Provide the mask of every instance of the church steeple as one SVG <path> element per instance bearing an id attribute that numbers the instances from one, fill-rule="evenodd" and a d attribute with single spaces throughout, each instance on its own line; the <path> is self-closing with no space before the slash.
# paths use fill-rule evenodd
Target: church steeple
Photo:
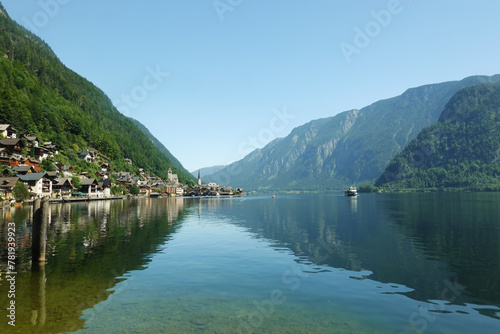
<path id="1" fill-rule="evenodd" d="M 198 170 L 198 179 L 197 183 L 200 187 L 202 183 L 201 182 L 200 170 Z"/>

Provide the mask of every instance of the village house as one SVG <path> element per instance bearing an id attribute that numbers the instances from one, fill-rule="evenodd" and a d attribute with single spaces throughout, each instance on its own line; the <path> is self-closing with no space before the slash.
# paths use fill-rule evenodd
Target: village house
<path id="1" fill-rule="evenodd" d="M 85 150 L 83 151 L 81 151 L 77 152 L 78 158 L 82 159 L 88 162 L 92 162 L 94 160 L 95 154 L 93 151 Z"/>
<path id="2" fill-rule="evenodd" d="M 124 159 L 127 164 L 132 165 L 133 164 L 131 159 L 127 158 Z"/>
<path id="3" fill-rule="evenodd" d="M 97 191 L 98 185 L 98 183 L 96 179 L 92 178 L 88 179 L 83 179 L 79 182 L 81 182 L 81 188 L 80 192 L 90 197 L 94 197 L 98 195 Z"/>
<path id="4" fill-rule="evenodd" d="M 166 185 L 164 189 L 165 193 L 167 193 L 171 195 L 171 196 L 175 196 L 177 192 L 177 187 L 172 185 Z"/>
<path id="5" fill-rule="evenodd" d="M 8 164 L 10 163 L 10 159 L 11 155 L 10 154 L 6 148 L 2 147 L 1 149 L 0 147 L 0 163 L 4 164 Z"/>
<path id="6" fill-rule="evenodd" d="M 108 178 L 107 173 L 108 172 L 101 171 L 97 171 L 95 174 L 96 177 L 100 179 L 101 178 Z"/>
<path id="7" fill-rule="evenodd" d="M 29 158 L 23 159 L 22 163 L 26 165 L 30 165 L 34 167 L 35 172 L 41 172 L 41 166 L 39 162 L 39 161 L 36 160 L 28 157 Z"/>
<path id="8" fill-rule="evenodd" d="M 35 173 L 35 170 L 33 166 L 29 165 L 18 165 L 14 167 L 6 170 L 7 171 L 15 175 L 25 175 L 29 173 Z"/>
<path id="9" fill-rule="evenodd" d="M 71 196 L 73 189 L 73 182 L 71 178 L 61 178 L 57 177 L 54 181 L 52 186 L 53 196 L 57 197 L 61 196 L 62 197 L 67 197 Z"/>
<path id="10" fill-rule="evenodd" d="M 15 138 L 3 138 L 5 139 L 0 139 L 0 147 L 6 148 L 9 153 L 12 154 L 21 154 L 22 148 L 22 144 L 23 146 L 21 139 Z"/>
<path id="11" fill-rule="evenodd" d="M 35 147 L 35 148 L 34 152 L 36 157 L 41 161 L 45 159 L 51 158 L 55 157 L 54 156 L 53 152 L 49 149 L 44 147 Z"/>
<path id="12" fill-rule="evenodd" d="M 165 187 L 166 189 L 166 184 L 165 184 L 161 182 L 152 182 L 150 186 L 150 190 L 151 192 L 160 193 L 164 193 L 166 192 Z"/>
<path id="13" fill-rule="evenodd" d="M 0 135 L 4 138 L 16 138 L 16 134 L 17 130 L 16 130 L 9 124 L 0 124 Z"/>
<path id="14" fill-rule="evenodd" d="M 56 154 L 60 154 L 59 153 L 58 149 L 56 145 L 52 144 L 52 142 L 45 142 L 43 146 L 46 150 L 48 150 L 52 153 L 58 155 Z"/>
<path id="15" fill-rule="evenodd" d="M 138 187 L 140 187 L 140 193 L 142 194 L 146 194 L 144 195 L 149 196 L 151 192 L 151 187 L 147 182 L 146 184 L 142 184 Z"/>
<path id="16" fill-rule="evenodd" d="M 148 181 L 146 180 L 140 179 L 142 178 L 138 176 L 134 176 L 133 179 L 133 183 L 138 186 L 147 185 L 148 183 Z"/>
<path id="17" fill-rule="evenodd" d="M 78 176 L 81 179 L 89 178 L 90 174 L 90 172 L 86 171 L 81 172 Z"/>
<path id="18" fill-rule="evenodd" d="M 11 168 L 21 165 L 28 165 L 33 167 L 35 173 L 36 172 L 41 172 L 41 167 L 39 162 L 38 161 L 28 157 L 28 158 L 19 157 L 11 156 L 9 163 L 10 163 Z"/>
<path id="19" fill-rule="evenodd" d="M 19 182 L 20 178 L 18 177 L 0 177 L 0 196 L 7 200 L 13 199 L 13 189 L 16 183 Z"/>
<path id="20" fill-rule="evenodd" d="M 29 148 L 30 147 L 37 147 L 39 146 L 39 142 L 38 137 L 30 135 L 30 134 L 24 131 L 21 131 L 20 134 L 22 134 L 18 137 L 23 138 L 24 138 L 27 140 Z"/>
<path id="21" fill-rule="evenodd" d="M 50 196 L 52 192 L 52 182 L 45 171 L 40 173 L 30 173 L 23 175 L 19 176 L 20 180 L 25 183 L 30 191 L 36 195 L 41 197 L 46 196 Z"/>
<path id="22" fill-rule="evenodd" d="M 59 177 L 59 171 L 48 171 L 50 172 L 46 172 L 49 178 L 53 181 L 57 178 Z"/>
<path id="23" fill-rule="evenodd" d="M 71 165 L 64 165 L 58 162 L 55 163 L 55 164 L 58 169 L 62 174 L 63 176 L 68 177 L 73 176 L 73 169 Z"/>
<path id="24" fill-rule="evenodd" d="M 98 188 L 97 186 L 98 197 L 110 197 L 111 195 L 111 180 L 107 179 L 102 179 L 98 181 Z"/>
<path id="25" fill-rule="evenodd" d="M 127 187 L 129 185 L 130 179 L 131 178 L 127 177 L 123 176 L 125 177 L 121 177 L 117 179 L 117 184 L 122 185 Z"/>
<path id="26" fill-rule="evenodd" d="M 176 191 L 176 195 L 179 196 L 183 196 L 184 194 L 184 188 L 182 187 L 177 186 Z"/>

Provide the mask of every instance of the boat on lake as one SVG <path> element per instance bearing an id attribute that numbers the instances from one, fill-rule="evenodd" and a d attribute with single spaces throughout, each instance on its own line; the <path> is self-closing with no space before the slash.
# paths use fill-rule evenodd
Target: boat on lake
<path id="1" fill-rule="evenodd" d="M 358 195 L 357 190 L 355 187 L 351 186 L 349 188 L 345 190 L 345 194 L 346 196 L 350 196 L 351 197 L 356 196 Z"/>

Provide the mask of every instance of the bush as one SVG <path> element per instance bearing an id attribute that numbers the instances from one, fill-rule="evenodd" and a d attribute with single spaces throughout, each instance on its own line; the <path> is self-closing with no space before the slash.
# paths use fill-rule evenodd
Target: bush
<path id="1" fill-rule="evenodd" d="M 138 195 L 140 192 L 140 188 L 136 185 L 134 185 L 130 187 L 130 194 L 134 195 Z"/>
<path id="2" fill-rule="evenodd" d="M 112 186 L 110 192 L 114 195 L 123 195 L 125 194 L 127 190 L 125 186 L 120 185 L 118 186 Z"/>
<path id="3" fill-rule="evenodd" d="M 42 161 L 41 165 L 41 169 L 47 172 L 56 171 L 56 168 L 52 162 L 52 161 L 46 159 Z"/>
<path id="4" fill-rule="evenodd" d="M 16 201 L 20 202 L 26 200 L 30 195 L 29 191 L 26 185 L 22 182 L 18 182 L 14 185 L 13 190 L 13 195 Z"/>

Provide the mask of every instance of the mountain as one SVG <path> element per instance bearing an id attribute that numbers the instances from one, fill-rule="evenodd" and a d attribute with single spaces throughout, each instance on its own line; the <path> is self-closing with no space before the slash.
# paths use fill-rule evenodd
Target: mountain
<path id="1" fill-rule="evenodd" d="M 227 166 L 225 165 L 218 165 L 214 166 L 201 168 L 198 170 L 192 171 L 191 174 L 192 175 L 196 178 L 198 177 L 198 171 L 199 171 L 202 178 L 202 180 L 205 175 L 210 175 L 215 173 L 225 168 Z"/>
<path id="2" fill-rule="evenodd" d="M 470 190 L 500 190 L 500 84 L 489 84 L 465 88 L 456 93 L 450 100 L 444 109 L 437 123 L 422 130 L 418 136 L 407 145 L 405 149 L 392 160 L 382 176 L 376 182 L 376 186 L 389 186 L 396 189 L 464 188 Z"/>
<path id="3" fill-rule="evenodd" d="M 136 171 L 141 167 L 147 171 L 166 179 L 168 169 L 173 168 L 179 175 L 180 182 L 190 180 L 191 176 L 178 170 L 167 156 L 161 153 L 145 135 L 126 117 L 118 112 L 106 95 L 92 83 L 66 67 L 57 57 L 48 45 L 38 37 L 10 19 L 4 7 L 0 3 L 0 123 L 7 123 L 19 130 L 27 131 L 32 135 L 36 135 L 42 141 L 50 141 L 58 147 L 61 153 L 56 158 L 63 163 L 80 164 L 82 168 L 88 168 L 75 156 L 78 150 L 95 149 L 115 170 Z M 125 161 L 126 157 L 133 160 L 133 166 L 128 165 Z"/>
<path id="4" fill-rule="evenodd" d="M 137 120 L 133 119 L 134 118 L 129 118 L 135 125 L 146 137 L 150 139 L 154 146 L 169 159 L 173 166 L 179 171 L 180 171 L 186 175 L 192 174 L 186 169 L 183 166 L 173 154 L 155 137 L 151 133 L 144 125 Z"/>
<path id="5" fill-rule="evenodd" d="M 372 183 L 382 174 L 390 160 L 406 146 L 423 128 L 436 122 L 449 99 L 460 89 L 478 84 L 500 82 L 500 76 L 476 76 L 457 81 L 434 84 L 409 89 L 400 96 L 376 102 L 362 109 L 342 112 L 333 117 L 316 120 L 295 128 L 287 137 L 274 140 L 263 148 L 255 150 L 244 158 L 205 178 L 204 181 L 223 182 L 250 190 L 336 190 L 345 188 L 348 184 Z"/>

